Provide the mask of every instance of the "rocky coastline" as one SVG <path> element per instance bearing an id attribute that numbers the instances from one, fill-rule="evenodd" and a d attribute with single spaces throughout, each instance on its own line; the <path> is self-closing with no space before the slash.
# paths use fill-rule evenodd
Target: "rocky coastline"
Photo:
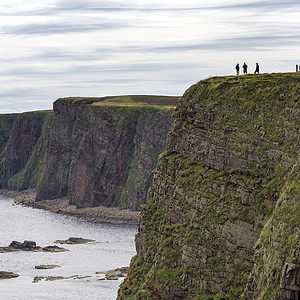
<path id="1" fill-rule="evenodd" d="M 47 210 L 55 213 L 66 214 L 90 219 L 99 220 L 104 220 L 109 222 L 118 223 L 128 223 L 137 224 L 139 221 L 140 212 L 134 211 L 127 209 L 121 209 L 114 207 L 109 207 L 101 206 L 93 207 L 79 208 L 75 205 L 70 205 L 69 201 L 66 197 L 52 200 L 46 200 L 36 201 L 36 192 L 33 190 L 16 191 L 12 191 L 4 189 L 0 189 L 0 194 L 9 197 L 14 198 L 17 203 L 27 206 L 39 209 Z"/>

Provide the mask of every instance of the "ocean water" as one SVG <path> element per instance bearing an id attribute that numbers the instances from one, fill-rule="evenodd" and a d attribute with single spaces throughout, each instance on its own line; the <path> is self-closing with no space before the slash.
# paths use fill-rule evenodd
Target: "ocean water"
<path id="1" fill-rule="evenodd" d="M 95 240 L 95 242 L 77 245 L 57 245 L 71 250 L 67 252 L 54 253 L 32 252 L 22 252 L 0 253 L 0 271 L 9 271 L 19 274 L 19 278 L 0 280 L 0 300 L 29 299 L 46 299 L 61 300 L 68 299 L 77 300 L 94 299 L 105 300 L 116 299 L 118 288 L 123 279 L 115 280 L 98 280 L 102 275 L 96 275 L 96 272 L 105 271 L 129 265 L 131 259 L 135 254 L 134 237 L 137 231 L 137 226 L 128 224 L 114 224 L 103 221 L 93 221 L 64 215 L 56 214 L 15 204 L 14 200 L 0 195 L 0 247 L 7 246 L 13 241 L 22 241 L 26 240 L 35 241 L 38 246 L 55 245 L 54 240 L 64 240 L 70 237 L 81 237 Z M 67 277 L 75 275 L 92 277 L 84 279 L 67 279 L 55 281 L 41 281 L 33 283 L 34 276 L 60 276 Z M 39 270 L 34 267 L 38 265 L 58 265 L 62 267 L 49 270 Z"/>

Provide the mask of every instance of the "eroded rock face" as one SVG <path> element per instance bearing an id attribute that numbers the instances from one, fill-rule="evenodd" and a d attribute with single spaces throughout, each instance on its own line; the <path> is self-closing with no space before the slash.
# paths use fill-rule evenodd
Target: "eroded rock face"
<path id="1" fill-rule="evenodd" d="M 287 176 L 287 179 L 271 218 L 263 229 L 261 236 L 255 247 L 255 264 L 251 273 L 244 295 L 246 299 L 254 299 L 259 296 L 262 299 L 299 299 L 300 295 L 300 229 L 299 225 L 300 219 L 300 157 Z"/>
<path id="2" fill-rule="evenodd" d="M 0 114 L 0 154 L 1 154 L 5 147 L 9 139 L 13 125 L 17 118 L 18 118 L 19 114 Z"/>
<path id="3" fill-rule="evenodd" d="M 7 143 L 6 148 L 2 154 L 3 161 L 2 159 L 0 166 L 0 188 L 14 188 L 18 189 L 22 187 L 22 184 L 17 183 L 12 180 L 13 176 L 24 170 L 39 139 L 40 138 L 44 121 L 47 114 L 46 112 L 34 112 L 32 113 L 26 113 L 18 115 L 13 124 L 11 131 L 9 140 Z M 26 188 L 29 186 L 27 184 Z"/>
<path id="4" fill-rule="evenodd" d="M 71 204 L 75 204 L 78 208 L 104 205 L 139 210 L 146 200 L 146 195 L 152 180 L 152 170 L 156 167 L 158 155 L 162 152 L 165 147 L 167 133 L 171 126 L 171 109 L 160 109 L 152 107 L 116 107 L 94 106 L 88 101 L 73 101 L 69 99 L 59 99 L 54 103 L 53 112 L 46 112 L 21 114 L 13 126 L 11 137 L 4 152 L 4 159 L 0 168 L 0 187 L 4 188 L 21 190 L 33 188 L 37 191 L 36 201 L 43 200 L 61 198 L 68 196 Z"/>
<path id="5" fill-rule="evenodd" d="M 295 300 L 299 300 L 300 298 L 300 264 L 298 263 L 299 264 L 290 265 L 286 265 L 284 270 L 284 274 L 283 274 L 281 283 L 280 287 L 280 291 L 279 294 L 281 299 Z"/>
<path id="6" fill-rule="evenodd" d="M 144 206 L 136 239 L 137 255 L 132 260 L 129 272 L 119 291 L 118 299 L 205 299 L 211 297 L 218 299 L 238 299 L 244 294 L 249 300 L 263 294 L 266 299 L 278 299 L 285 296 L 296 297 L 298 272 L 294 264 L 295 251 L 299 250 L 299 181 L 299 172 L 296 166 L 300 148 L 300 110 L 298 96 L 300 85 L 300 74 L 270 74 L 259 77 L 220 77 L 207 79 L 189 88 L 179 102 L 173 118 L 173 127 L 168 139 L 166 150 L 160 157 L 158 166 L 154 173 L 153 183 L 148 195 L 148 203 Z M 283 269 L 286 263 L 293 264 L 294 268 Z M 262 234 L 263 243 L 256 244 Z"/>

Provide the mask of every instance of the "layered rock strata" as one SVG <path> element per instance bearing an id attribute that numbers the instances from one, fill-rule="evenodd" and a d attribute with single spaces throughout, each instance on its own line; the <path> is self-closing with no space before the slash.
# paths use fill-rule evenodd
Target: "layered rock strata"
<path id="1" fill-rule="evenodd" d="M 53 107 L 53 111 L 24 113 L 20 115 L 13 125 L 9 139 L 1 155 L 0 170 L 0 188 L 22 190 L 34 188 L 37 192 L 36 200 L 54 199 L 66 197 L 78 207 L 111 206 L 139 210 L 146 200 L 146 195 L 152 180 L 152 170 L 156 167 L 158 155 L 165 148 L 166 136 L 171 126 L 171 119 L 172 109 L 168 107 L 134 105 L 130 106 L 94 105 L 94 102 L 103 101 L 98 98 L 65 98 L 56 100 Z M 148 96 L 147 101 L 158 98 L 160 102 L 166 99 L 171 103 L 176 104 L 177 97 L 155 97 Z"/>
<path id="2" fill-rule="evenodd" d="M 132 260 L 129 272 L 119 291 L 118 299 L 237 299 L 241 297 L 248 299 L 297 299 L 299 295 L 299 164 L 298 159 L 300 147 L 300 74 L 266 74 L 257 76 L 217 77 L 201 81 L 188 89 L 180 100 L 173 118 L 173 127 L 168 139 L 166 150 L 160 157 L 151 188 L 148 194 L 148 201 L 143 210 L 136 240 L 137 254 Z"/>

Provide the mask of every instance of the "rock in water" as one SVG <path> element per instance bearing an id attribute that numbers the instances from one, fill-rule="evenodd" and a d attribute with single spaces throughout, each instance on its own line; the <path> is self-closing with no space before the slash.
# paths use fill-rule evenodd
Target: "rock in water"
<path id="1" fill-rule="evenodd" d="M 75 237 L 70 237 L 69 239 L 65 240 L 56 240 L 55 243 L 60 244 L 82 244 L 91 242 L 95 242 L 95 240 L 90 239 L 86 239 Z"/>
<path id="2" fill-rule="evenodd" d="M 43 248 L 42 247 L 43 251 L 48 252 L 63 252 L 68 251 L 70 250 L 61 247 L 55 246 L 48 246 Z"/>
<path id="3" fill-rule="evenodd" d="M 27 250 L 32 250 L 37 248 L 36 243 L 33 241 L 24 241 L 23 243 L 16 241 L 12 241 L 12 243 L 8 246 L 14 249 Z"/>
<path id="4" fill-rule="evenodd" d="M 17 251 L 24 251 L 43 252 L 63 252 L 68 251 L 70 250 L 60 247 L 56 246 L 49 246 L 42 248 L 44 247 L 37 246 L 35 242 L 31 241 L 25 241 L 22 243 L 17 241 L 13 241 L 8 247 L 0 247 L 0 253 L 10 252 Z"/>
<path id="5" fill-rule="evenodd" d="M 4 271 L 0 271 L 0 279 L 9 279 L 19 277 L 19 275 L 15 273 L 11 272 Z"/>
<path id="6" fill-rule="evenodd" d="M 34 269 L 52 269 L 60 267 L 59 265 L 39 265 L 34 267 L 36 268 Z"/>

